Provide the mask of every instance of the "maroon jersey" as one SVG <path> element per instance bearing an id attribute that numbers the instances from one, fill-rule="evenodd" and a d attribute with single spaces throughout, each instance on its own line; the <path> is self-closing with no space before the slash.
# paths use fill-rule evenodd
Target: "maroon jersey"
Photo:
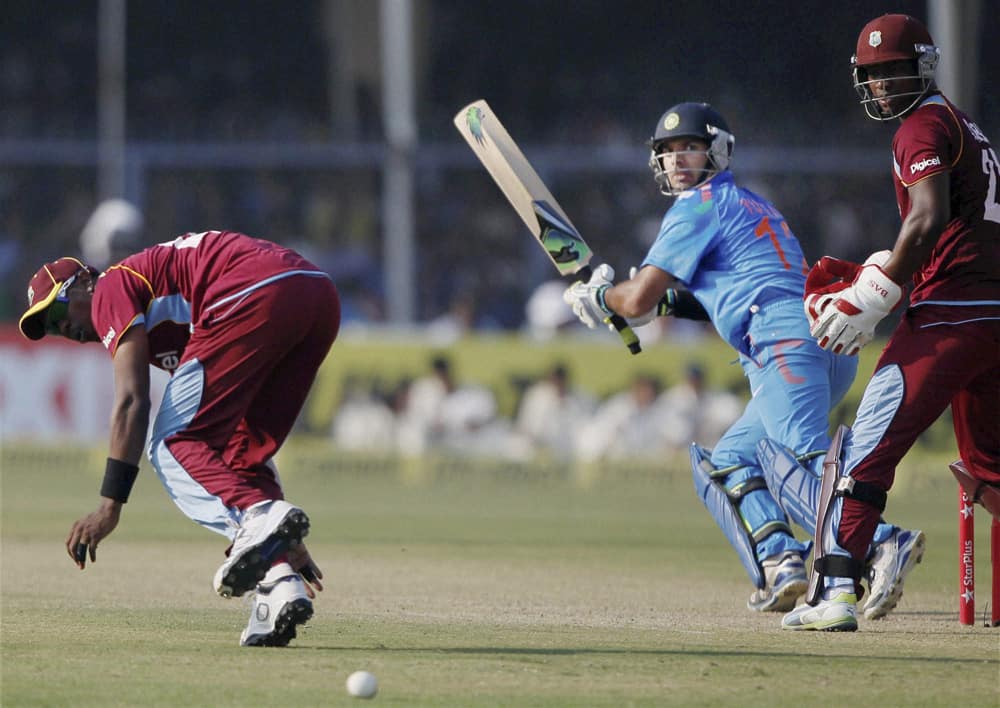
<path id="1" fill-rule="evenodd" d="M 95 329 L 105 346 L 113 356 L 123 333 L 133 326 L 141 324 L 147 329 L 150 345 L 150 364 L 172 371 L 179 363 L 191 332 L 196 328 L 209 327 L 212 321 L 222 317 L 255 289 L 281 278 L 303 272 L 316 273 L 319 269 L 296 253 L 272 243 L 233 232 L 208 231 L 183 235 L 174 240 L 151 247 L 111 267 L 98 278 L 92 303 L 92 318 Z"/>
<path id="2" fill-rule="evenodd" d="M 1000 305 L 1000 163 L 987 138 L 974 122 L 942 96 L 936 94 L 925 99 L 919 107 L 903 121 L 893 140 L 894 182 L 900 214 L 904 221 L 911 209 L 907 188 L 919 181 L 933 175 L 948 171 L 950 183 L 950 219 L 927 260 L 914 276 L 914 287 L 910 297 L 911 303 Z"/>

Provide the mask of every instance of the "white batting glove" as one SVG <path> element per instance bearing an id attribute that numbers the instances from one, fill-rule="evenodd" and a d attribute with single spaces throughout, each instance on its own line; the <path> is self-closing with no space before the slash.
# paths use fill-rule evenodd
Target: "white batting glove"
<path id="1" fill-rule="evenodd" d="M 615 274 L 613 268 L 607 264 L 603 264 L 594 270 L 590 279 L 587 283 L 577 281 L 564 291 L 563 298 L 565 303 L 570 305 L 575 315 L 589 328 L 594 329 L 598 323 L 606 323 L 613 313 L 606 305 L 604 299 L 604 294 L 611 286 Z"/>
<path id="2" fill-rule="evenodd" d="M 902 288 L 881 269 L 892 254 L 888 251 L 881 251 L 874 254 L 866 260 L 850 286 L 832 294 L 835 298 L 817 308 L 818 313 L 809 330 L 821 348 L 840 354 L 853 355 L 873 339 L 875 326 L 895 308 L 902 298 Z"/>

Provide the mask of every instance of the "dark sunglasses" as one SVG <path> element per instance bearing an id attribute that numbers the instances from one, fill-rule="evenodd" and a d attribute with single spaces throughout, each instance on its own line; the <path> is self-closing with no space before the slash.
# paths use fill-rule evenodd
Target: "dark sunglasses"
<path id="1" fill-rule="evenodd" d="M 45 332 L 48 334 L 61 335 L 59 324 L 68 317 L 69 300 L 68 291 L 77 276 L 74 275 L 62 284 L 55 299 L 47 308 L 45 320 Z"/>

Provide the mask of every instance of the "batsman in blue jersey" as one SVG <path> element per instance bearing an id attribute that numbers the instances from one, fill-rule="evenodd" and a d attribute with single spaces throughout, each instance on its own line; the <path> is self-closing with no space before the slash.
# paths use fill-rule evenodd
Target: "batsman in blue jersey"
<path id="1" fill-rule="evenodd" d="M 669 109 L 660 119 L 651 142 L 650 166 L 661 192 L 675 198 L 645 259 L 630 279 L 614 286 L 611 266 L 601 265 L 587 283 L 577 282 L 566 291 L 565 299 L 584 323 L 593 328 L 617 312 L 637 327 L 662 314 L 711 321 L 719 333 L 737 352 L 752 395 L 742 416 L 710 450 L 691 445 L 692 472 L 698 494 L 738 554 L 755 587 L 747 606 L 756 611 L 787 611 L 808 587 L 804 561 L 812 545 L 795 539 L 785 511 L 810 534 L 814 528 L 820 461 L 830 442 L 828 413 L 849 389 L 857 370 L 857 359 L 822 350 L 812 337 L 802 303 L 808 266 L 799 243 L 782 215 L 769 201 L 737 185 L 728 169 L 735 140 L 722 116 L 706 103 L 683 103 Z M 870 556 L 870 595 L 864 611 L 869 618 L 882 617 L 893 608 L 901 595 L 904 572 L 892 572 L 900 530 L 883 522 L 876 533 Z M 770 491 L 765 473 L 781 446 L 799 458 L 814 475 L 791 484 L 782 477 L 780 503 Z M 920 552 L 923 547 L 923 533 L 914 532 Z"/>

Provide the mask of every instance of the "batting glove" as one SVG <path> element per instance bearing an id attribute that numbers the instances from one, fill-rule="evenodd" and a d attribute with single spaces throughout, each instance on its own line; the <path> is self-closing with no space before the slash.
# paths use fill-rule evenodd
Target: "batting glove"
<path id="1" fill-rule="evenodd" d="M 607 307 L 604 297 L 606 292 L 611 286 L 615 274 L 613 268 L 607 264 L 603 264 L 594 270 L 590 279 L 587 283 L 577 281 L 564 291 L 563 298 L 565 303 L 570 305 L 574 313 L 588 328 L 595 329 L 598 323 L 607 323 L 614 312 Z"/>
<path id="2" fill-rule="evenodd" d="M 881 251 L 870 256 L 858 271 L 850 286 L 840 289 L 835 299 L 826 303 L 820 310 L 810 328 L 811 335 L 816 338 L 820 347 L 838 354 L 853 355 L 863 346 L 873 339 L 876 324 L 889 314 L 902 299 L 902 288 L 881 269 L 891 255 L 890 251 Z"/>

